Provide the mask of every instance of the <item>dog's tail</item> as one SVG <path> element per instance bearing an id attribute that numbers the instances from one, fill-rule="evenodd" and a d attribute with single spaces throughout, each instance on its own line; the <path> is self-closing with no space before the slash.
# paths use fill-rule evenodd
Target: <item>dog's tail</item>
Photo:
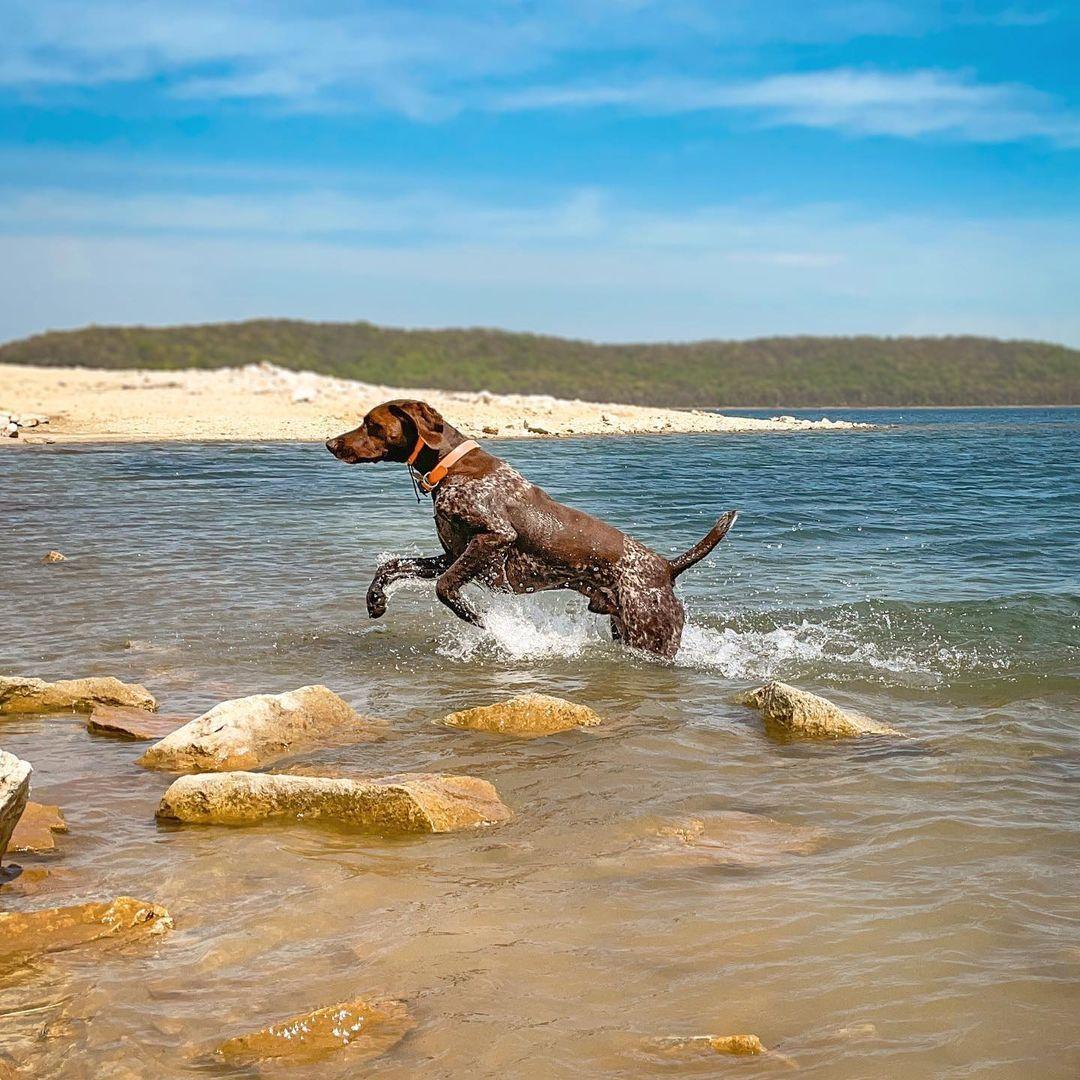
<path id="1" fill-rule="evenodd" d="M 673 579 L 706 557 L 727 533 L 734 523 L 738 515 L 738 511 L 729 511 L 719 518 L 717 522 L 707 535 L 684 553 L 668 561 L 670 566 Z"/>

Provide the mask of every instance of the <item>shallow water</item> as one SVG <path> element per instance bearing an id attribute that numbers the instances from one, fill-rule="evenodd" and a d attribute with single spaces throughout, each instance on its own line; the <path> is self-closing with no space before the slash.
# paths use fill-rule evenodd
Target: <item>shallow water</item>
<path id="1" fill-rule="evenodd" d="M 152 814 L 168 778 L 135 766 L 140 745 L 88 737 L 76 717 L 0 719 L 2 745 L 34 763 L 36 800 L 61 804 L 70 826 L 59 857 L 16 860 L 56 868 L 56 879 L 37 896 L 0 900 L 19 910 L 127 893 L 166 904 L 178 928 L 158 945 L 65 953 L 0 978 L 0 1047 L 44 1077 L 238 1075 L 204 1056 L 217 1041 L 290 1014 L 368 993 L 406 998 L 420 1025 L 394 1052 L 363 1069 L 376 1076 L 634 1077 L 788 1072 L 833 1078 L 1074 1077 L 1080 1070 L 1078 623 L 1077 473 L 1080 409 L 831 413 L 891 425 L 875 433 L 576 440 L 501 444 L 498 451 L 557 496 L 603 516 L 668 554 L 690 546 L 725 508 L 743 511 L 730 537 L 682 582 L 691 622 L 674 665 L 620 652 L 577 595 L 477 599 L 490 610 L 484 633 L 452 621 L 425 583 L 398 588 L 382 622 L 367 621 L 362 595 L 379 556 L 435 549 L 428 507 L 418 508 L 400 468 L 347 468 L 311 445 L 39 447 L 0 455 L 0 564 L 6 615 L 0 669 L 49 677 L 105 673 L 146 683 L 167 711 L 196 713 L 224 698 L 324 681 L 364 712 L 391 720 L 394 735 L 381 744 L 329 747 L 302 760 L 378 774 L 407 770 L 467 772 L 493 780 L 517 818 L 494 831 L 404 840 L 286 824 L 244 829 L 158 828 Z M 652 859 L 633 839 L 647 819 L 712 815 L 734 809 L 825 831 L 815 850 L 758 860 Z M 732 695 L 769 677 L 781 677 L 897 725 L 911 738 L 826 745 L 772 742 Z M 591 705 L 609 721 L 599 730 L 522 743 L 442 729 L 429 722 L 451 710 L 526 689 L 558 693 Z M 751 1031 L 791 1060 L 659 1056 L 646 1045 L 651 1037 Z M 38 565 L 51 546 L 69 555 L 65 564 Z"/>

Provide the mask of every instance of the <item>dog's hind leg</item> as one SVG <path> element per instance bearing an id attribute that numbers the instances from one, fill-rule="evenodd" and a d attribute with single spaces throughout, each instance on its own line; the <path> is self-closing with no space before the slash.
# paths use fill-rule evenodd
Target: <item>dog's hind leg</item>
<path id="1" fill-rule="evenodd" d="M 385 614 L 387 603 L 385 588 L 396 581 L 409 578 L 424 579 L 433 579 L 444 573 L 450 564 L 450 556 L 445 555 L 430 557 L 412 557 L 391 559 L 380 565 L 367 591 L 366 602 L 369 617 L 375 619 Z"/>
<path id="2" fill-rule="evenodd" d="M 685 616 L 682 606 L 669 588 L 645 587 L 625 591 L 620 600 L 619 614 L 612 617 L 613 638 L 628 647 L 652 653 L 667 659 L 673 659 L 680 645 Z"/>

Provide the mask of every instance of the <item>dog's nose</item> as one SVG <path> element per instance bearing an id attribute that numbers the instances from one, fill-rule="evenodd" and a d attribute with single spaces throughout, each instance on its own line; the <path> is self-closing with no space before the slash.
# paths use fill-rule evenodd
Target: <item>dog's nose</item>
<path id="1" fill-rule="evenodd" d="M 326 439 L 325 445 L 328 451 L 335 454 L 337 447 L 337 441 L 338 443 L 337 437 Z"/>

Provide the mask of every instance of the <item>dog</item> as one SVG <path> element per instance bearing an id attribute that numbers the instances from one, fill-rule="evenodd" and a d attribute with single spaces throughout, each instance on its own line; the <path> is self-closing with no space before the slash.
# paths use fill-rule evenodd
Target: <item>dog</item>
<path id="1" fill-rule="evenodd" d="M 493 590 L 518 594 L 566 588 L 588 597 L 588 611 L 610 617 L 613 640 L 670 660 L 679 648 L 686 614 L 672 587 L 678 576 L 708 555 L 734 524 L 738 512 L 726 512 L 704 538 L 678 557 L 669 560 L 614 527 L 586 513 L 557 502 L 508 465 L 453 428 L 427 402 L 395 399 L 373 408 L 358 427 L 326 441 L 326 448 L 344 463 L 398 462 L 409 465 L 421 488 L 432 495 L 435 525 L 444 554 L 432 557 L 391 559 L 379 566 L 366 595 L 367 614 L 377 620 L 387 609 L 386 587 L 406 578 L 434 579 L 437 598 L 463 621 L 481 626 L 481 617 L 461 592 L 466 583 L 477 582 Z"/>

